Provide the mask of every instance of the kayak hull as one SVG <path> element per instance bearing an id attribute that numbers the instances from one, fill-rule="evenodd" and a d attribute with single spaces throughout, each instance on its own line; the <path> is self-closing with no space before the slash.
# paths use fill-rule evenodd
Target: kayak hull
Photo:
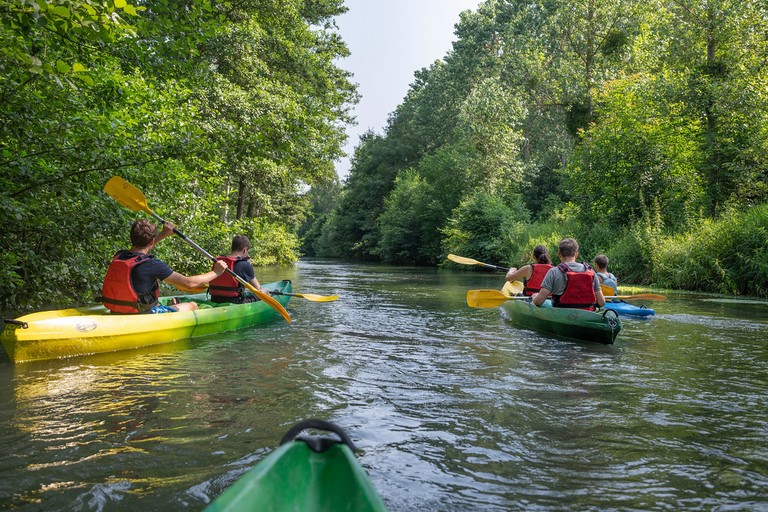
<path id="1" fill-rule="evenodd" d="M 273 512 L 290 511 L 310 512 L 315 511 L 330 511 L 385 512 L 386 508 L 365 471 L 358 462 L 349 446 L 342 443 L 334 443 L 324 447 L 318 452 L 301 438 L 281 445 L 240 478 L 205 508 L 204 512 L 240 512 L 261 510 Z"/>
<path id="2" fill-rule="evenodd" d="M 645 317 L 655 316 L 655 310 L 644 306 L 636 306 L 623 301 L 617 301 L 613 302 L 607 302 L 603 308 L 606 309 L 612 310 L 621 315 L 647 318 Z"/>
<path id="3" fill-rule="evenodd" d="M 601 313 L 578 309 L 566 308 L 538 307 L 526 300 L 508 300 L 501 306 L 511 323 L 517 327 L 528 329 L 568 339 L 605 344 L 613 344 L 621 329 L 621 323 L 617 315 Z"/>
<path id="4" fill-rule="evenodd" d="M 199 305 L 199 310 L 159 314 L 125 315 L 111 313 L 102 305 L 38 312 L 20 317 L 11 323 L 6 323 L 0 339 L 11 361 L 22 362 L 117 351 L 167 343 L 178 340 L 244 328 L 269 322 L 276 318 L 279 314 L 267 304 L 261 301 L 244 304 L 216 304 L 205 300 L 206 294 L 177 296 L 181 301 L 196 301 Z M 265 285 L 267 289 L 290 293 L 292 289 L 291 282 L 286 280 Z M 275 300 L 286 306 L 290 299 L 288 295 L 274 295 Z M 161 303 L 168 303 L 173 297 L 161 297 Z"/>

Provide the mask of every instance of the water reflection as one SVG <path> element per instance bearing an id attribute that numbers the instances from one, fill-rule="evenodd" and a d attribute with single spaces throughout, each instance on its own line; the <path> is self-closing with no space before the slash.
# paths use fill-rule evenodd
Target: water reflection
<path id="1" fill-rule="evenodd" d="M 467 289 L 496 287 L 498 274 L 307 261 L 294 270 L 266 269 L 258 275 L 263 282 L 289 277 L 298 292 L 341 295 L 340 301 L 320 304 L 296 299 L 289 307 L 295 321 L 122 353 L 20 365 L 0 364 L 0 448 L 0 510 L 199 510 L 272 449 L 288 427 L 303 418 L 322 417 L 344 426 L 361 449 L 360 459 L 391 510 L 558 510 L 759 509 L 768 505 L 768 425 L 765 414 L 768 389 L 767 309 L 764 304 L 745 304 L 682 296 L 653 304 L 658 316 L 648 321 L 627 319 L 615 346 L 572 343 L 511 327 L 497 310 L 468 310 L 463 298 Z"/>

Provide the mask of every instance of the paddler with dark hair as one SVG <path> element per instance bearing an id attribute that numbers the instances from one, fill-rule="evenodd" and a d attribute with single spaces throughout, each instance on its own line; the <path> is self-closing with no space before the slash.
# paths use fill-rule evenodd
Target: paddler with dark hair
<path id="1" fill-rule="evenodd" d="M 533 251 L 533 257 L 534 263 L 528 264 L 523 266 L 518 269 L 514 267 L 510 268 L 505 277 L 506 282 L 522 281 L 524 286 L 523 295 L 530 296 L 539 292 L 541 285 L 546 274 L 553 266 L 546 246 L 542 245 L 537 245 Z"/>
<path id="2" fill-rule="evenodd" d="M 244 235 L 234 235 L 231 244 L 231 253 L 227 256 L 218 256 L 216 260 L 223 261 L 236 274 L 259 291 L 269 293 L 267 289 L 262 289 L 255 275 L 252 265 L 249 261 L 248 253 L 251 246 L 249 239 Z M 213 302 L 242 304 L 259 300 L 253 293 L 246 290 L 244 286 L 229 274 L 223 274 L 211 282 L 209 286 L 209 293 Z"/>
<path id="3" fill-rule="evenodd" d="M 589 310 L 594 310 L 596 306 L 601 307 L 605 305 L 605 299 L 602 293 L 599 280 L 594 271 L 588 264 L 575 262 L 578 256 L 578 244 L 574 239 L 564 238 L 558 245 L 558 256 L 561 262 L 559 265 L 549 270 L 542 283 L 540 292 L 532 297 L 533 305 L 542 306 L 550 295 L 552 295 L 552 306 L 557 307 L 575 308 Z"/>
<path id="4" fill-rule="evenodd" d="M 165 263 L 149 253 L 158 242 L 173 234 L 174 225 L 168 222 L 163 225 L 162 231 L 158 234 L 156 225 L 147 219 L 138 219 L 132 224 L 130 235 L 132 247 L 128 250 L 121 250 L 116 253 L 107 271 L 102 289 L 102 300 L 107 308 L 116 313 L 165 313 L 196 310 L 199 306 L 194 302 L 184 302 L 166 306 L 158 303 L 160 291 L 159 281 L 163 281 L 183 291 L 194 292 L 226 271 L 226 264 L 218 261 L 213 270 L 203 274 L 192 276 L 186 276 L 173 270 Z"/>

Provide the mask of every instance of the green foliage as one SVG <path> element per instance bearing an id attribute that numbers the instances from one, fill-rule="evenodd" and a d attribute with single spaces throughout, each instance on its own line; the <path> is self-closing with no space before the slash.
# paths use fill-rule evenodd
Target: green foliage
<path id="1" fill-rule="evenodd" d="M 512 254 L 510 241 L 529 219 L 529 214 L 520 201 L 510 206 L 502 199 L 479 190 L 460 204 L 454 211 L 444 232 L 445 237 L 444 246 L 446 252 L 470 256 L 481 261 L 511 261 Z"/>
<path id="2" fill-rule="evenodd" d="M 653 281 L 658 285 L 673 288 L 768 297 L 768 205 L 762 205 L 744 210 L 730 210 L 717 220 L 707 219 L 700 222 L 696 229 L 681 235 L 666 237 L 662 240 L 654 257 Z"/>
<path id="3" fill-rule="evenodd" d="M 670 227 L 685 227 L 700 215 L 704 197 L 704 189 L 697 172 L 700 129 L 697 122 L 684 118 L 682 104 L 658 103 L 658 89 L 665 86 L 648 77 L 633 76 L 606 84 L 598 108 L 598 120 L 586 133 L 568 170 L 569 186 L 575 200 L 590 219 L 600 218 L 609 223 L 620 226 L 639 219 L 657 203 L 663 213 L 663 222 Z"/>
<path id="4" fill-rule="evenodd" d="M 439 203 L 432 192 L 430 185 L 412 169 L 399 175 L 395 182 L 395 187 L 386 199 L 384 213 L 379 217 L 381 237 L 376 252 L 384 261 L 397 263 L 420 264 L 434 261 L 434 255 L 438 253 L 441 241 L 437 229 L 445 223 Z"/>
<path id="5" fill-rule="evenodd" d="M 307 220 L 303 223 L 298 232 L 298 235 L 301 241 L 301 250 L 304 255 L 311 256 L 318 256 L 326 251 L 322 246 L 323 228 L 329 221 L 335 205 L 341 197 L 341 186 L 337 179 L 325 184 L 319 184 L 311 188 L 307 194 L 310 202 L 310 206 L 311 210 Z"/>
<path id="6" fill-rule="evenodd" d="M 333 29 L 333 17 L 346 11 L 341 0 L 328 0 L 213 4 L 207 0 L 193 0 L 183 5 L 165 1 L 138 8 L 122 0 L 100 4 L 77 0 L 49 3 L 44 1 L 0 2 L 0 177 L 0 264 L 0 278 L 8 285 L 0 288 L 0 309 L 13 311 L 89 302 L 99 290 L 107 264 L 116 250 L 125 247 L 128 227 L 137 214 L 123 210 L 103 193 L 102 186 L 117 173 L 146 193 L 150 205 L 204 247 L 216 247 L 236 232 L 247 232 L 253 239 L 256 264 L 290 264 L 298 257 L 297 231 L 311 204 L 304 194 L 306 185 L 330 180 L 344 140 L 343 125 L 357 96 L 348 74 L 333 63 L 349 51 Z M 157 249 L 173 267 L 185 273 L 200 273 L 210 265 L 188 248 L 170 240 Z"/>

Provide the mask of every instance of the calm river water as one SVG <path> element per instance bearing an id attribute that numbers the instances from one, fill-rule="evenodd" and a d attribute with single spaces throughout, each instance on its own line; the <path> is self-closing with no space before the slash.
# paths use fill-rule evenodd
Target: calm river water
<path id="1" fill-rule="evenodd" d="M 627 320 L 614 346 L 579 344 L 519 330 L 506 323 L 498 309 L 469 309 L 463 299 L 468 288 L 500 288 L 501 274 L 314 261 L 304 261 L 292 269 L 260 269 L 261 282 L 290 278 L 297 292 L 341 295 L 335 303 L 316 303 L 296 298 L 289 307 L 295 320 L 290 326 L 278 319 L 269 326 L 139 350 L 54 361 L 13 365 L 0 357 L 0 509 L 31 511 L 199 511 L 275 447 L 287 429 L 300 420 L 315 416 L 343 426 L 361 450 L 358 456 L 390 510 L 454 511 L 477 510 L 768 510 L 768 303 L 720 297 L 671 295 L 668 301 L 652 303 L 658 314 L 652 320 Z"/>

